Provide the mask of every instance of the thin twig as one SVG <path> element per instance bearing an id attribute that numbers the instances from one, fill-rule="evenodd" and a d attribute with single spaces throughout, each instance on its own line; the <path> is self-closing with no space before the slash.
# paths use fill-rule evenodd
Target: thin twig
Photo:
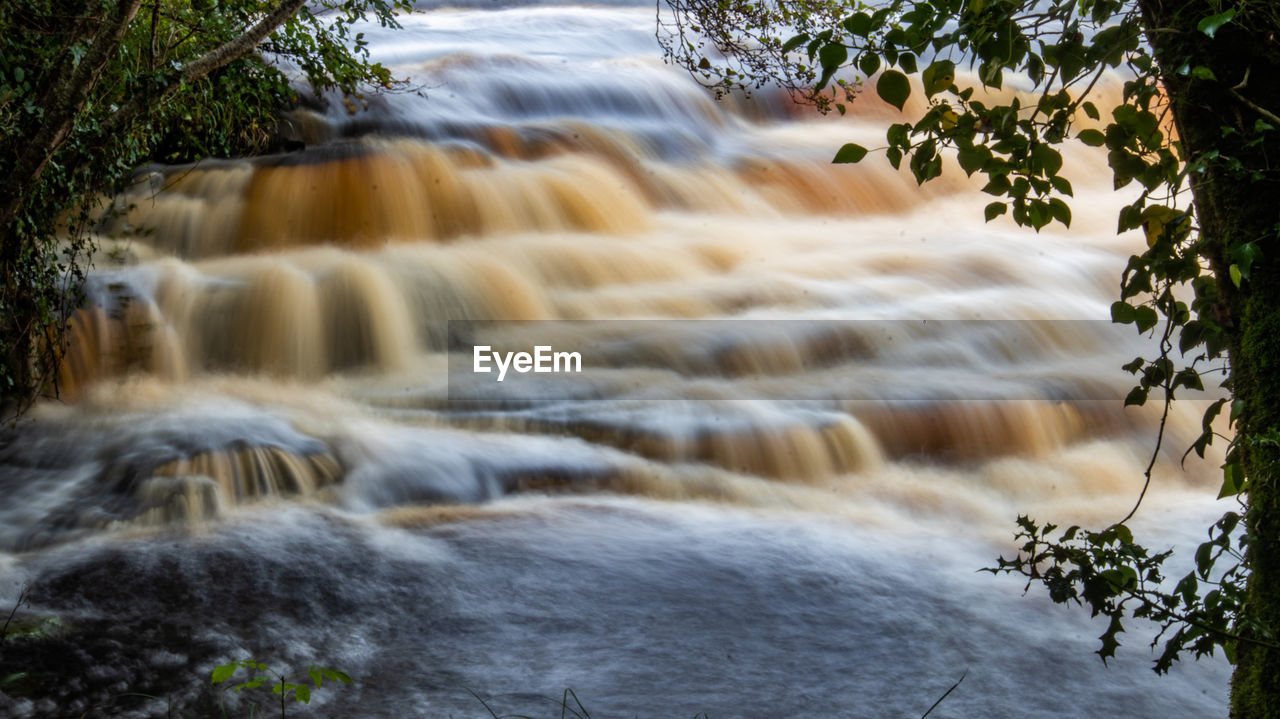
<path id="1" fill-rule="evenodd" d="M 939 698 L 922 716 L 921 719 L 924 719 L 954 691 L 961 683 L 967 675 L 967 668 L 955 684 L 954 684 L 944 693 Z"/>
<path id="2" fill-rule="evenodd" d="M 24 585 L 20 591 L 19 595 L 4 624 L 0 629 L 0 641 L 3 641 L 7 635 L 9 627 L 19 607 L 25 603 L 29 603 L 30 588 L 29 585 Z"/>
<path id="3" fill-rule="evenodd" d="M 1280 127 L 1280 117 L 1252 101 L 1246 97 L 1233 87 L 1228 91 L 1237 99 L 1252 109 Z"/>
<path id="4" fill-rule="evenodd" d="M 1144 472 L 1144 481 L 1143 486 L 1135 503 L 1126 515 L 1112 526 L 1122 525 L 1133 517 L 1141 505 L 1150 486 L 1154 467 L 1158 459 L 1173 399 L 1172 378 L 1167 371 L 1165 381 L 1161 384 L 1164 391 L 1164 403 L 1155 444 L 1148 464 Z M 1161 350 L 1158 361 L 1167 361 L 1172 348 L 1170 341 L 1173 329 L 1173 315 L 1167 318 L 1161 342 Z"/>

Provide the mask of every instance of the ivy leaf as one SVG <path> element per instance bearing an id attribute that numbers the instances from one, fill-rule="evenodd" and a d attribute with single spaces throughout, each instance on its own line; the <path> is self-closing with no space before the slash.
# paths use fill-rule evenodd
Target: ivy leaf
<path id="1" fill-rule="evenodd" d="M 1155 309 L 1149 306 L 1143 305 L 1135 308 L 1135 322 L 1140 332 L 1145 333 L 1154 327 L 1158 321 L 1158 315 Z"/>
<path id="2" fill-rule="evenodd" d="M 1186 368 L 1178 372 L 1175 377 L 1173 387 L 1180 385 L 1192 390 L 1203 391 L 1204 389 L 1203 383 L 1198 372 L 1194 369 L 1190 368 Z"/>
<path id="3" fill-rule="evenodd" d="M 1227 464 L 1223 466 L 1223 472 L 1224 480 L 1218 498 L 1220 499 L 1240 494 L 1243 490 L 1244 486 L 1244 477 L 1242 468 L 1238 461 Z"/>
<path id="4" fill-rule="evenodd" d="M 868 150 L 863 146 L 853 143 L 845 143 L 840 149 L 833 158 L 832 162 L 836 164 L 845 164 L 856 163 L 860 161 L 868 154 Z"/>
<path id="5" fill-rule="evenodd" d="M 1110 312 L 1113 323 L 1122 324 L 1130 324 L 1134 322 L 1136 317 L 1136 311 L 1134 307 L 1123 301 L 1116 301 L 1111 305 Z"/>
<path id="6" fill-rule="evenodd" d="M 984 214 L 985 220 L 989 222 L 997 217 L 1003 215 L 1007 212 L 1008 208 L 1007 204 L 1003 202 L 994 202 L 989 204 L 985 207 Z"/>
<path id="7" fill-rule="evenodd" d="M 1143 406 L 1148 398 L 1149 393 L 1149 389 L 1142 387 L 1133 387 L 1124 399 L 1124 406 Z"/>
<path id="8" fill-rule="evenodd" d="M 1214 38 L 1218 30 L 1224 25 L 1231 21 L 1237 11 L 1233 8 L 1221 13 L 1204 18 L 1197 24 L 1197 29 L 1209 37 Z"/>
<path id="9" fill-rule="evenodd" d="M 911 92 L 911 86 L 905 74 L 895 70 L 886 70 L 880 77 L 876 86 L 877 93 L 881 99 L 903 111 L 906 102 Z"/>
<path id="10" fill-rule="evenodd" d="M 1248 279 L 1251 268 L 1255 261 L 1262 253 L 1255 242 L 1249 242 L 1239 246 L 1232 251 L 1232 255 L 1237 261 L 1241 275 L 1244 279 Z"/>

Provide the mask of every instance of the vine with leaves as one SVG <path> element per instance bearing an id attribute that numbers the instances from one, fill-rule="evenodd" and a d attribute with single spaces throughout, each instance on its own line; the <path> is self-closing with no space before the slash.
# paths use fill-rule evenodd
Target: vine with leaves
<path id="1" fill-rule="evenodd" d="M 409 0 L 283 0 L 32 0 L 0 4 L 0 420 L 18 417 L 41 395 L 57 395 L 57 372 L 69 316 L 82 301 L 80 292 L 91 253 L 93 223 L 106 201 L 132 183 L 136 168 L 148 162 L 174 163 L 257 154 L 270 147 L 277 118 L 307 90 L 322 98 L 332 90 L 347 99 L 403 86 L 386 67 L 371 61 L 359 24 L 367 21 L 395 27 L 397 13 L 410 10 Z"/>
<path id="2" fill-rule="evenodd" d="M 889 125 L 881 152 L 896 169 L 905 165 L 920 184 L 939 176 L 948 161 L 984 181 L 986 220 L 1005 215 L 1037 231 L 1054 222 L 1070 227 L 1072 186 L 1064 174 L 1060 145 L 1073 140 L 1105 151 L 1116 189 L 1137 188 L 1137 197 L 1119 211 L 1117 231 L 1142 229 L 1148 247 L 1128 260 L 1110 317 L 1158 340 L 1158 356 L 1134 359 L 1123 367 L 1137 379 L 1124 404 L 1164 403 L 1158 436 L 1138 505 L 1146 492 L 1174 397 L 1203 390 L 1207 379 L 1233 394 L 1207 406 L 1199 436 L 1187 451 L 1202 456 L 1218 434 L 1223 410 L 1231 427 L 1220 497 L 1235 497 L 1240 505 L 1215 522 L 1194 554 L 1195 568 L 1174 582 L 1164 576 L 1171 552 L 1153 552 L 1135 542 L 1127 524 L 1134 512 L 1100 531 L 1018 519 L 1019 553 L 988 571 L 1024 575 L 1060 603 L 1079 603 L 1108 619 L 1098 654 L 1113 657 L 1127 616 L 1157 622 L 1155 671 L 1165 672 L 1183 651 L 1200 657 L 1221 650 L 1234 663 L 1242 643 L 1278 650 L 1276 627 L 1251 612 L 1247 589 L 1252 568 L 1253 517 L 1248 500 L 1260 464 L 1244 461 L 1258 445 L 1279 446 L 1280 432 L 1254 421 L 1240 393 L 1244 303 L 1280 232 L 1280 217 L 1241 229 L 1219 208 L 1256 201 L 1233 187 L 1269 192 L 1280 178 L 1270 159 L 1279 143 L 1280 118 L 1266 106 L 1280 99 L 1272 78 L 1279 53 L 1273 53 L 1280 10 L 1270 2 L 1176 2 L 1104 0 L 899 0 L 877 3 L 672 1 L 658 7 L 657 30 L 668 60 L 687 68 L 699 81 L 721 93 L 781 84 L 799 99 L 842 114 L 861 92 L 871 91 L 901 111 L 921 89 L 927 102 L 919 119 Z M 965 65 L 984 89 L 1024 86 L 1009 99 L 960 85 Z M 1122 83 L 1121 102 L 1100 108 L 1097 91 L 1104 79 Z M 835 163 L 859 163 L 871 150 L 848 142 L 833 157 Z M 1206 123 L 1205 96 L 1230 99 Z M 1204 124 L 1219 134 L 1206 142 Z"/>

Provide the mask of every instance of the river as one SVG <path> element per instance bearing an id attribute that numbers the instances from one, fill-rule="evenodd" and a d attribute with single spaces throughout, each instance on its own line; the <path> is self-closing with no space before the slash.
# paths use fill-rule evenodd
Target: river
<path id="1" fill-rule="evenodd" d="M 1122 408 L 1131 377 L 1119 368 L 1145 346 L 1105 323 L 1126 260 L 1142 238 L 1114 235 L 1116 199 L 1104 161 L 1080 148 L 1067 154 L 1075 223 L 1035 235 L 1002 220 L 983 224 L 977 187 L 953 170 L 924 188 L 874 155 L 855 167 L 828 162 L 844 141 L 876 146 L 893 111 L 864 95 L 846 118 L 819 118 L 775 91 L 717 101 L 681 71 L 662 64 L 651 5 L 510 4 L 415 12 L 398 31 L 367 29 L 373 55 L 413 82 L 411 91 L 311 104 L 293 123 L 307 150 L 261 158 L 153 168 L 105 228 L 64 370 L 63 393 L 0 437 L 0 596 L 7 613 L 24 585 L 32 598 L 19 616 L 40 637 L 11 644 L 1 661 L 0 716 L 166 716 L 166 698 L 191 716 L 246 715 L 252 692 L 236 695 L 208 684 L 213 666 L 249 656 L 295 672 L 314 662 L 348 672 L 354 684 L 322 687 L 299 717 L 488 717 L 476 693 L 497 711 L 559 717 L 558 701 L 570 687 L 592 716 L 917 717 L 963 676 L 932 717 L 1168 717 L 1225 714 L 1228 665 L 1222 659 L 1180 662 L 1170 678 L 1151 673 L 1150 632 L 1136 623 L 1107 667 L 1093 654 L 1104 626 L 1009 577 L 977 572 L 1013 552 L 1014 517 L 1107 525 L 1135 502 L 1154 442 L 1159 408 Z M 1153 489 L 1133 525 L 1151 546 L 1194 546 L 1216 507 L 1217 459 L 1177 461 L 1199 430 L 1199 405 L 1175 406 Z M 476 383 L 462 329 L 492 346 L 574 348 L 584 373 Z"/>

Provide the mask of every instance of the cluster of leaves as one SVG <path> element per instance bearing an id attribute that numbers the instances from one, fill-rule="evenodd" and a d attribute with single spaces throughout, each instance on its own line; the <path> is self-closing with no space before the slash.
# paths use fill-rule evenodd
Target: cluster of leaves
<path id="1" fill-rule="evenodd" d="M 270 145 L 276 115 L 296 101 L 299 84 L 320 96 L 332 90 L 347 96 L 398 85 L 387 68 L 371 61 L 357 23 L 372 21 L 394 27 L 397 12 L 410 9 L 409 0 L 317 0 L 309 3 L 256 0 L 32 0 L 0 4 L 0 399 L 7 415 L 22 409 L 40 392 L 56 392 L 56 369 L 66 317 L 76 304 L 89 247 L 88 234 L 98 198 L 112 195 L 131 182 L 135 168 L 149 161 L 188 162 L 211 156 L 236 156 L 263 151 Z M 253 33 L 266 22 L 268 32 L 259 40 Z"/>
<path id="2" fill-rule="evenodd" d="M 264 663 L 253 659 L 245 659 L 218 666 L 212 671 L 211 682 L 216 685 L 229 681 L 243 668 L 248 676 L 244 681 L 232 687 L 236 693 L 267 687 L 278 697 L 282 718 L 286 715 L 287 700 L 291 696 L 298 703 L 309 703 L 311 698 L 311 687 L 304 683 L 291 682 L 289 676 L 274 670 Z M 316 689 L 320 689 L 326 679 L 331 682 L 352 683 L 351 677 L 339 670 L 313 665 L 307 667 L 307 675 Z"/>
<path id="3" fill-rule="evenodd" d="M 1129 188 L 1137 197 L 1119 212 L 1118 231 L 1143 230 L 1148 248 L 1129 259 L 1111 318 L 1159 339 L 1160 354 L 1124 365 L 1138 379 L 1125 404 L 1142 406 L 1154 395 L 1164 402 L 1164 419 L 1176 394 L 1204 390 L 1204 377 L 1218 373 L 1221 385 L 1233 390 L 1227 359 L 1236 327 L 1231 314 L 1264 252 L 1280 234 L 1280 225 L 1243 233 L 1232 231 L 1224 217 L 1207 224 L 1199 217 L 1206 196 L 1277 180 L 1264 147 L 1277 141 L 1280 117 L 1248 97 L 1249 60 L 1219 36 L 1244 28 L 1276 28 L 1278 12 L 1273 3 L 1250 0 L 1153 4 L 1128 0 L 888 0 L 875 4 L 834 5 L 796 0 L 740 4 L 706 0 L 671 0 L 669 13 L 659 13 L 658 30 L 668 58 L 717 91 L 778 83 L 801 99 L 840 113 L 872 77 L 878 98 L 900 110 L 922 88 L 926 107 L 916 121 L 890 124 L 882 151 L 895 169 L 905 164 L 919 184 L 935 178 L 952 158 L 967 175 L 985 178 L 982 190 L 994 198 L 983 211 L 988 221 L 1008 213 L 1017 224 L 1040 230 L 1055 221 L 1069 227 L 1072 190 L 1058 146 L 1070 139 L 1105 150 L 1116 189 Z M 1241 635 L 1266 645 L 1273 633 L 1244 616 L 1249 537 L 1235 511 L 1222 516 L 1196 555 L 1196 569 L 1169 591 L 1159 569 L 1169 553 L 1151 553 L 1133 541 L 1125 524 L 1133 513 L 1098 533 L 1073 527 L 1053 540 L 1054 526 L 1019 520 L 1022 554 L 996 568 L 1043 582 L 1057 602 L 1082 602 L 1111 619 L 1100 654 L 1110 657 L 1126 614 L 1160 622 L 1165 649 L 1155 667 L 1163 672 L 1182 649 L 1202 655 L 1220 646 L 1231 659 Z M 1227 405 L 1236 434 L 1228 449 L 1221 495 L 1246 499 L 1250 484 L 1242 457 L 1255 437 L 1245 430 L 1243 403 L 1222 399 L 1209 406 L 1192 450 L 1202 457 L 1217 433 L 1215 421 Z M 1248 109 L 1220 118 L 1219 143 L 1186 140 L 1173 102 L 1199 92 Z M 860 162 L 871 150 L 849 142 L 834 155 L 837 163 Z M 1100 84 L 1122 84 L 1121 100 L 1098 107 Z M 982 89 L 961 86 L 959 70 L 966 67 Z"/>
<path id="4" fill-rule="evenodd" d="M 1069 226 L 1071 183 L 1060 174 L 1064 163 L 1058 149 L 1081 112 L 1096 122 L 1102 118 L 1095 104 L 1085 99 L 1107 70 L 1127 65 L 1136 69 L 1142 52 L 1137 11 L 1118 1 L 1029 3 L 1004 0 L 934 0 L 930 2 L 894 1 L 878 7 L 828 8 L 800 23 L 789 19 L 805 13 L 808 3 L 779 3 L 759 12 L 751 4 L 738 8 L 730 26 L 720 22 L 724 12 L 714 0 L 677 0 L 672 11 L 677 20 L 660 19 L 668 58 L 690 67 L 706 84 L 723 88 L 747 82 L 757 86 L 771 79 L 821 108 L 844 112 L 860 83 L 840 75 L 850 69 L 869 77 L 878 72 L 874 90 L 882 100 L 902 110 L 913 92 L 912 74 L 928 100 L 928 109 L 918 121 L 893 124 L 887 129 L 885 155 L 896 168 L 905 160 L 919 183 L 941 175 L 945 148 L 952 148 L 965 173 L 986 175 L 985 192 L 1007 200 L 990 203 L 985 210 L 988 220 L 1011 211 L 1016 222 L 1039 229 L 1056 220 Z M 975 89 L 956 85 L 957 64 L 967 61 L 984 87 L 1000 90 L 1011 73 L 1029 78 L 1037 92 L 1029 102 L 1016 94 L 1006 103 L 975 99 Z M 1114 123 L 1124 128 L 1155 123 L 1155 116 L 1130 117 L 1127 103 Z M 856 162 L 867 154 L 866 148 L 850 143 L 836 155 L 836 162 Z M 713 63 L 707 56 L 709 44 L 726 60 Z M 1133 85 L 1154 93 L 1154 81 Z M 738 48 L 753 46 L 745 55 Z"/>
<path id="5" fill-rule="evenodd" d="M 1104 616 L 1108 621 L 1098 652 L 1103 661 L 1114 656 L 1127 617 L 1150 620 L 1160 626 L 1150 645 L 1161 649 L 1153 669 L 1165 674 L 1184 651 L 1198 657 L 1212 655 L 1219 646 L 1233 663 L 1242 634 L 1241 619 L 1245 602 L 1244 551 L 1248 541 L 1239 513 L 1228 512 L 1209 529 L 1209 539 L 1199 545 L 1195 553 L 1195 568 L 1170 586 L 1164 571 L 1173 551 L 1154 552 L 1135 542 L 1131 531 L 1121 523 L 1096 532 L 1073 525 L 1055 537 L 1056 524 L 1041 525 L 1027 516 L 1017 518 L 1019 554 L 1011 559 L 999 558 L 997 567 L 985 570 L 994 573 L 1015 573 L 1028 577 L 1027 588 L 1036 580 L 1045 586 L 1054 602 L 1087 606 L 1093 616 Z M 1248 627 L 1250 641 L 1274 644 L 1276 639 L 1268 628 L 1254 624 Z"/>

